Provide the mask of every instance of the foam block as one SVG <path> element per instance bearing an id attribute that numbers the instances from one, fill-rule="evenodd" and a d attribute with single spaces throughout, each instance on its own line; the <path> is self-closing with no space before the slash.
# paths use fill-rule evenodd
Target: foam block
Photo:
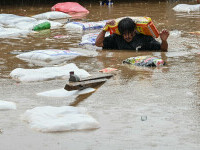
<path id="1" fill-rule="evenodd" d="M 80 95 L 90 93 L 95 91 L 95 89 L 93 88 L 89 88 L 79 91 L 80 90 L 68 91 L 63 88 L 61 89 L 59 89 L 47 91 L 39 93 L 37 93 L 38 96 L 53 97 L 66 97 L 74 95 Z"/>
<path id="2" fill-rule="evenodd" d="M 4 101 L 0 100 L 0 110 L 7 110 L 16 109 L 16 104 L 13 102 Z"/>
<path id="3" fill-rule="evenodd" d="M 89 115 L 88 114 L 86 109 L 81 107 L 77 107 L 67 106 L 57 107 L 46 106 L 42 107 L 37 107 L 26 111 L 22 117 L 22 120 L 27 121 L 32 129 L 43 132 L 49 132 L 66 131 L 77 130 L 94 129 L 99 128 L 99 124 L 94 118 Z"/>
<path id="4" fill-rule="evenodd" d="M 192 11 L 200 11 L 200 4 L 193 5 L 183 4 L 180 4 L 176 5 L 173 9 L 174 11 L 179 12 L 188 12 L 188 13 Z"/>

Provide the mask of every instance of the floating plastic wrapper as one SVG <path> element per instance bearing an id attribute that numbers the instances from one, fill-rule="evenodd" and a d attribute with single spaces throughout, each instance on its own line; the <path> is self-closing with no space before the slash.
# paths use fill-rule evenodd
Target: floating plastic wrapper
<path id="1" fill-rule="evenodd" d="M 34 32 L 35 31 L 39 31 L 41 30 L 50 29 L 51 28 L 51 24 L 48 22 L 44 22 L 42 23 L 37 25 L 33 27 Z"/>
<path id="2" fill-rule="evenodd" d="M 165 65 L 165 62 L 163 60 L 153 56 L 140 56 L 136 57 L 132 57 L 128 58 L 127 59 L 123 61 L 123 63 L 136 65 L 137 66 L 143 66 L 150 67 L 157 66 L 161 66 Z"/>

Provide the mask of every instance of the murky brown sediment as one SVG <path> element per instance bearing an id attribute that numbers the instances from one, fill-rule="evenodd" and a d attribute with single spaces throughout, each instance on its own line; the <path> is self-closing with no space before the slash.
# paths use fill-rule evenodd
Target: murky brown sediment
<path id="1" fill-rule="evenodd" d="M 166 28 L 171 32 L 169 39 L 169 52 L 145 52 L 105 50 L 96 50 L 93 46 L 85 48 L 79 45 L 83 34 L 97 31 L 88 31 L 84 33 L 75 34 L 62 29 L 58 29 L 38 34 L 29 35 L 28 37 L 16 39 L 0 39 L 0 86 L 0 100 L 12 101 L 17 103 L 17 110 L 0 112 L 0 149 L 5 150 L 47 150 L 51 149 L 68 150 L 107 150 L 160 149 L 164 150 L 179 149 L 187 149 L 198 150 L 200 146 L 200 113 L 199 109 L 200 105 L 199 96 L 200 58 L 200 36 L 191 34 L 187 32 L 199 31 L 200 17 L 200 12 L 188 13 L 176 13 L 171 9 L 176 5 L 183 2 L 163 1 L 165 2 L 116 2 L 112 7 L 102 6 L 94 2 L 82 3 L 91 13 L 83 19 L 86 21 L 96 21 L 110 19 L 125 16 L 150 16 L 159 30 Z M 67 63 L 72 62 L 92 74 L 103 68 L 110 67 L 119 69 L 118 73 L 93 93 L 77 97 L 57 98 L 39 97 L 36 93 L 65 87 L 66 81 L 62 80 L 53 80 L 41 82 L 29 83 L 17 83 L 9 77 L 10 72 L 16 68 L 38 68 L 42 66 L 32 65 L 15 57 L 19 53 L 26 51 L 55 48 L 56 49 L 71 49 L 75 48 L 79 50 L 87 49 L 93 53 L 97 51 L 98 55 L 94 57 L 81 57 L 65 62 Z M 100 124 L 100 128 L 96 130 L 86 131 L 51 133 L 41 133 L 30 129 L 27 123 L 23 122 L 19 117 L 27 110 L 39 106 L 47 106 L 45 105 L 56 106 L 70 105 L 86 107 L 92 116 L 98 120 Z M 133 56 L 139 56 L 142 55 L 152 55 L 157 56 L 163 59 L 167 62 L 166 66 L 158 68 L 144 68 L 131 66 L 122 64 L 123 59 Z M 1 13 L 9 13 L 18 15 L 29 16 L 49 11 L 52 6 L 48 5 L 42 5 L 39 7 L 33 6 L 7 7 L 1 7 Z M 57 35 L 66 35 L 70 38 L 62 39 L 52 39 Z M 141 121 L 141 116 L 147 116 L 147 121 Z M 181 31 L 181 35 L 177 37 L 177 31 Z M 195 4 L 195 0 L 186 3 Z"/>

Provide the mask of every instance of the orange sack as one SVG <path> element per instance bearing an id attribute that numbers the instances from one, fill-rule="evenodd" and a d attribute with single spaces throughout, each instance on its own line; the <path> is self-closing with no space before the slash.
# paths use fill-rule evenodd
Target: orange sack
<path id="1" fill-rule="evenodd" d="M 137 32 L 142 33 L 142 34 L 151 36 L 155 38 L 158 38 L 159 37 L 159 33 L 157 29 L 153 23 L 150 17 L 128 17 L 131 18 L 136 24 L 136 28 Z M 119 21 L 123 19 L 125 17 L 121 18 L 115 19 L 116 24 L 114 26 L 108 25 L 104 27 L 104 29 L 107 28 L 106 30 L 110 31 L 110 35 L 111 34 L 115 33 L 120 35 L 120 33 L 118 29 L 118 25 Z"/>

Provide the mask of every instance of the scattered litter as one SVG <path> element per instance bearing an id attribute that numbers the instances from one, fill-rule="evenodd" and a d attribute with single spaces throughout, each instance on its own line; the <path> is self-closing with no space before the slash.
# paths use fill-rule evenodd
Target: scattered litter
<path id="1" fill-rule="evenodd" d="M 147 116 L 141 116 L 141 121 L 146 121 L 147 120 Z"/>
<path id="2" fill-rule="evenodd" d="M 74 95 L 80 95 L 90 93 L 95 91 L 95 89 L 93 88 L 89 88 L 82 90 L 78 90 L 68 91 L 63 88 L 61 89 L 59 89 L 47 91 L 39 93 L 37 93 L 38 96 L 53 97 L 68 97 Z"/>
<path id="3" fill-rule="evenodd" d="M 42 23 L 37 25 L 33 27 L 34 32 L 35 31 L 39 31 L 41 30 L 50 29 L 51 28 L 51 24 L 48 22 L 44 22 Z"/>
<path id="4" fill-rule="evenodd" d="M 109 68 L 107 68 L 100 70 L 99 71 L 99 72 L 108 73 L 113 71 L 117 71 L 118 69 L 107 67 Z"/>
<path id="5" fill-rule="evenodd" d="M 139 56 L 137 57 L 133 57 L 127 58 L 127 59 L 123 61 L 123 63 L 130 64 L 138 66 L 143 66 L 147 67 L 160 66 L 164 65 L 165 63 L 163 60 L 153 56 Z"/>
<path id="6" fill-rule="evenodd" d="M 38 19 L 51 19 L 52 20 L 57 19 L 70 18 L 71 16 L 65 13 L 57 11 L 51 11 L 49 12 L 43 13 L 36 15 L 32 16 L 33 18 Z"/>
<path id="7" fill-rule="evenodd" d="M 180 37 L 182 32 L 178 30 L 172 30 L 174 31 L 170 31 L 170 36 L 179 37 Z"/>
<path id="8" fill-rule="evenodd" d="M 37 107 L 26 111 L 22 117 L 22 120 L 27 121 L 32 129 L 43 132 L 48 132 L 67 131 L 81 130 L 92 129 L 96 129 L 100 127 L 98 122 L 92 117 L 88 114 L 86 109 L 82 107 L 63 106 L 61 107 L 43 106 L 45 107 Z"/>
<path id="9" fill-rule="evenodd" d="M 188 13 L 192 11 L 200 11 L 200 4 L 193 5 L 183 4 L 180 4 L 176 5 L 173 9 L 174 11 L 179 12 L 188 12 Z"/>
<path id="10" fill-rule="evenodd" d="M 187 32 L 190 34 L 200 35 L 200 31 L 196 31 L 194 32 Z"/>
<path id="11" fill-rule="evenodd" d="M 2 101 L 0 99 L 0 110 L 9 110 L 16 109 L 16 104 L 14 102 Z"/>
<path id="12" fill-rule="evenodd" d="M 29 69 L 17 68 L 13 70 L 10 74 L 10 75 L 14 80 L 24 82 L 31 82 L 42 81 L 56 79 L 64 79 L 69 78 L 69 72 L 73 70 L 75 73 L 76 74 L 82 78 L 85 78 L 91 75 L 86 71 L 82 69 L 79 69 L 75 64 L 71 63 L 63 66 L 53 67 L 47 67 L 36 69 Z"/>
<path id="13" fill-rule="evenodd" d="M 69 38 L 69 36 L 63 35 L 57 35 L 52 38 L 58 39 L 62 39 Z"/>

